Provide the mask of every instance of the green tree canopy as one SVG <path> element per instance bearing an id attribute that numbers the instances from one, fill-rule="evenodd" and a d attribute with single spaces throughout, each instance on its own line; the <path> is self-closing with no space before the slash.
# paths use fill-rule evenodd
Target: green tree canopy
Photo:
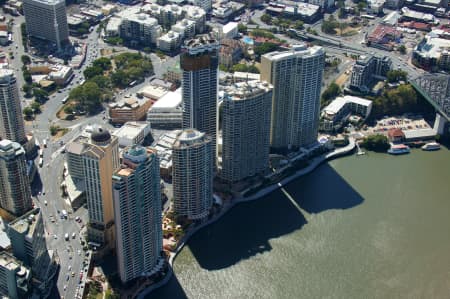
<path id="1" fill-rule="evenodd" d="M 70 98 L 79 101 L 79 103 L 88 113 L 92 113 L 98 109 L 101 103 L 102 90 L 99 87 L 95 82 L 87 81 L 86 83 L 73 89 L 72 90 L 69 95 Z"/>
<path id="2" fill-rule="evenodd" d="M 389 147 L 390 147 L 388 138 L 384 135 L 380 134 L 375 134 L 377 135 L 372 135 L 365 138 L 361 144 L 363 147 L 369 150 L 383 152 L 389 149 Z"/>
<path id="3" fill-rule="evenodd" d="M 33 94 L 35 98 L 36 101 L 40 103 L 45 103 L 48 99 L 49 95 L 48 92 L 40 88 L 34 88 L 33 90 Z"/>
<path id="4" fill-rule="evenodd" d="M 406 81 L 407 77 L 407 72 L 402 70 L 391 70 L 387 72 L 387 81 L 391 83 L 400 81 L 401 80 Z"/>
<path id="5" fill-rule="evenodd" d="M 89 66 L 91 67 L 87 67 L 83 72 L 84 75 L 86 79 L 90 79 L 94 77 L 99 75 L 103 75 L 103 70 L 101 67 L 97 66 Z"/>
<path id="6" fill-rule="evenodd" d="M 93 66 L 95 67 L 99 67 L 105 71 L 111 69 L 112 64 L 110 59 L 106 57 L 102 57 L 97 59 L 93 62 Z"/>
<path id="7" fill-rule="evenodd" d="M 265 42 L 259 45 L 254 48 L 254 51 L 256 55 L 260 56 L 267 53 L 274 51 L 278 49 L 278 45 L 269 42 Z"/>
<path id="8" fill-rule="evenodd" d="M 25 65 L 27 65 L 31 63 L 31 58 L 27 55 L 22 55 L 21 58 L 22 63 Z"/>
<path id="9" fill-rule="evenodd" d="M 323 93 L 322 96 L 323 104 L 327 104 L 330 100 L 334 98 L 341 93 L 341 89 L 340 89 L 339 85 L 334 82 L 332 83 L 331 83 Z"/>
<path id="10" fill-rule="evenodd" d="M 30 107 L 25 107 L 23 110 L 23 114 L 24 114 L 26 118 L 31 118 L 33 115 L 33 109 Z"/>
<path id="11" fill-rule="evenodd" d="M 41 111 L 41 104 L 39 102 L 33 101 L 30 106 L 31 109 L 34 110 L 34 113 L 40 113 Z"/>

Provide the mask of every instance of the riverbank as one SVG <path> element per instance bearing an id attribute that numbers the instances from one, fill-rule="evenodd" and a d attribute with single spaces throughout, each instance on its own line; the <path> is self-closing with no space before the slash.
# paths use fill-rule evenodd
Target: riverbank
<path id="1" fill-rule="evenodd" d="M 353 151 L 356 145 L 355 139 L 350 138 L 347 146 L 335 150 L 327 154 L 323 154 L 317 157 L 313 158 L 308 166 L 295 172 L 294 174 L 268 186 L 247 197 L 241 196 L 229 202 L 225 202 L 220 212 L 212 218 L 200 224 L 187 232 L 179 242 L 176 249 L 169 257 L 169 265 L 173 267 L 174 260 L 181 251 L 192 236 L 203 228 L 214 223 L 220 219 L 235 206 L 241 203 L 246 202 L 254 201 L 263 197 L 271 193 L 294 180 L 311 172 L 324 162 L 349 153 Z M 156 285 L 149 286 L 136 296 L 139 299 L 143 299 L 151 292 L 167 283 L 173 274 L 173 271 L 169 271 L 162 281 L 161 281 Z"/>

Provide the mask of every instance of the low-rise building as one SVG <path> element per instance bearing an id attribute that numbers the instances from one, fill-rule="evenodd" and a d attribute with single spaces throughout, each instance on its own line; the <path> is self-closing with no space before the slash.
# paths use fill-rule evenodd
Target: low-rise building
<path id="1" fill-rule="evenodd" d="M 31 287 L 31 271 L 25 266 L 17 259 L 15 257 L 4 251 L 0 252 L 0 294 L 6 298 L 15 299 L 28 298 L 31 294 L 30 295 Z"/>
<path id="2" fill-rule="evenodd" d="M 141 145 L 143 144 L 145 139 L 149 134 L 151 129 L 149 123 L 144 121 L 140 122 L 136 122 L 127 122 L 119 129 L 112 134 L 118 138 L 119 146 L 123 148 L 126 147 L 138 144 Z"/>
<path id="3" fill-rule="evenodd" d="M 121 17 L 122 21 L 119 27 L 119 31 L 120 37 L 132 45 L 139 45 L 148 46 L 155 45 L 159 36 L 161 35 L 162 29 L 157 20 L 144 13 L 140 12 L 139 8 L 135 7 L 131 7 L 119 13 L 118 16 Z"/>
<path id="4" fill-rule="evenodd" d="M 180 33 L 173 31 L 169 31 L 169 32 L 163 35 L 157 39 L 157 43 L 158 49 L 159 49 L 164 52 L 171 53 L 173 53 L 180 49 L 181 41 L 181 37 Z"/>
<path id="5" fill-rule="evenodd" d="M 149 110 L 147 116 L 147 120 L 151 125 L 154 128 L 160 127 L 165 128 L 181 128 L 182 124 L 182 100 L 181 87 L 174 92 L 171 91 L 167 93 L 156 102 L 153 105 Z"/>
<path id="6" fill-rule="evenodd" d="M 180 39 L 189 39 L 195 36 L 195 22 L 191 20 L 186 19 L 182 19 L 184 20 L 178 22 L 174 25 L 171 28 L 171 30 L 180 34 Z"/>
<path id="7" fill-rule="evenodd" d="M 230 22 L 222 26 L 221 29 L 219 39 L 232 39 L 238 36 L 238 23 L 236 22 Z"/>
<path id="8" fill-rule="evenodd" d="M 393 49 L 395 44 L 398 43 L 402 35 L 402 33 L 393 27 L 381 24 L 380 24 L 367 36 L 367 45 L 372 47 L 379 48 L 385 50 L 389 50 L 389 51 Z"/>
<path id="9" fill-rule="evenodd" d="M 327 106 L 323 109 L 321 113 L 320 128 L 323 131 L 331 132 L 339 130 L 344 124 L 347 120 L 352 114 L 356 114 L 360 116 L 365 119 L 370 115 L 372 107 L 372 101 L 357 97 L 347 95 L 343 97 L 339 97 L 334 100 Z"/>
<path id="10" fill-rule="evenodd" d="M 152 106 L 153 101 L 146 98 L 140 99 L 136 97 L 132 97 L 130 98 L 126 98 L 118 102 L 113 103 L 109 104 L 109 117 L 111 122 L 114 123 L 122 124 L 128 121 L 138 121 L 145 120 L 147 113 L 148 109 Z"/>
<path id="11" fill-rule="evenodd" d="M 153 143 L 152 147 L 157 150 L 157 152 L 160 162 L 160 173 L 161 177 L 166 179 L 170 179 L 172 175 L 172 150 L 173 146 L 176 141 L 176 138 L 180 131 L 181 130 L 175 130 L 163 134 L 160 138 Z"/>
<path id="12" fill-rule="evenodd" d="M 232 39 L 222 39 L 220 43 L 221 43 L 221 47 L 219 51 L 219 63 L 224 66 L 228 68 L 232 67 L 235 64 L 242 58 L 243 54 L 243 45 L 241 41 Z"/>
<path id="13" fill-rule="evenodd" d="M 439 22 L 439 20 L 435 18 L 432 14 L 419 12 L 414 10 L 412 10 L 407 7 L 403 7 L 401 10 L 402 16 L 402 20 L 411 21 L 416 21 L 429 23 L 437 25 Z"/>
<path id="14" fill-rule="evenodd" d="M 416 47 L 413 51 L 412 56 L 412 62 L 416 65 L 426 70 L 431 71 L 436 71 L 440 69 L 445 70 L 450 70 L 450 39 L 448 39 L 449 35 L 446 31 L 437 29 L 439 30 L 434 30 L 425 36 L 425 37 Z"/>
<path id="15" fill-rule="evenodd" d="M 364 93 L 369 92 L 373 83 L 377 80 L 382 80 L 386 79 L 387 72 L 392 69 L 392 63 L 391 59 L 387 56 L 382 57 L 376 56 L 368 55 L 366 56 L 361 56 L 356 62 L 353 66 L 350 81 L 350 88 L 355 89 L 359 91 Z"/>
<path id="16" fill-rule="evenodd" d="M 14 256 L 21 261 L 32 270 L 33 281 L 32 282 L 36 292 L 43 298 L 47 298 L 53 287 L 53 279 L 57 271 L 57 257 L 56 252 L 47 249 L 44 228 L 43 217 L 39 208 L 36 208 L 8 223 L 8 234 L 10 238 Z"/>
<path id="17" fill-rule="evenodd" d="M 122 22 L 122 19 L 118 17 L 111 17 L 108 21 L 108 22 L 105 29 L 105 34 L 107 37 L 111 37 L 118 36 L 120 32 L 120 26 Z"/>
<path id="18" fill-rule="evenodd" d="M 138 96 L 142 96 L 152 100 L 155 101 L 159 100 L 162 97 L 169 91 L 169 89 L 163 86 L 158 85 L 154 84 L 149 84 L 140 89 L 137 93 Z"/>
<path id="19" fill-rule="evenodd" d="M 56 85 L 63 86 L 67 84 L 68 84 L 73 77 L 74 76 L 72 68 L 68 66 L 58 65 L 57 66 L 53 66 L 51 67 L 51 71 L 48 75 L 48 79 L 55 82 Z"/>

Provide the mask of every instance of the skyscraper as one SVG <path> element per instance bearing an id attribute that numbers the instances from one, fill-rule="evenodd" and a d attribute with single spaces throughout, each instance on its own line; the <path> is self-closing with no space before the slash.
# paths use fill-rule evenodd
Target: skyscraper
<path id="1" fill-rule="evenodd" d="M 151 275 L 161 267 L 164 260 L 161 255 L 162 249 L 162 230 L 160 177 L 159 170 L 159 161 L 156 150 L 149 149 L 136 145 L 125 150 L 123 154 L 123 161 L 121 169 L 117 170 L 112 177 L 116 234 L 116 252 L 120 277 L 123 283 L 127 282 L 142 275 Z"/>
<path id="2" fill-rule="evenodd" d="M 294 45 L 291 50 L 283 52 L 273 52 L 263 55 L 261 61 L 261 80 L 269 82 L 273 85 L 272 114 L 271 121 L 271 146 L 275 149 L 288 149 L 304 147 L 310 145 L 316 141 L 318 129 L 320 102 L 320 95 L 324 65 L 325 53 L 322 47 L 314 46 L 309 48 L 305 45 Z"/>
<path id="3" fill-rule="evenodd" d="M 7 139 L 21 144 L 25 144 L 27 140 L 24 128 L 24 124 L 16 79 L 12 70 L 6 69 L 0 69 L 0 139 Z"/>
<path id="4" fill-rule="evenodd" d="M 270 84 L 257 81 L 251 81 L 234 84 L 226 87 L 224 93 L 222 115 L 222 168 L 220 174 L 221 177 L 229 182 L 235 182 L 257 174 L 267 169 L 269 165 L 270 133 L 270 123 L 272 96 L 272 87 Z"/>
<path id="5" fill-rule="evenodd" d="M 27 169 L 25 157 L 25 152 L 23 148 L 20 144 L 5 139 L 0 141 L 0 207 L 15 216 L 21 216 L 32 208 L 31 191 L 29 180 L 27 174 Z"/>
<path id="6" fill-rule="evenodd" d="M 100 126 L 95 126 L 91 132 L 90 137 L 84 136 L 79 136 L 73 143 L 67 146 L 71 149 L 67 154 L 69 170 L 73 176 L 75 173 L 78 179 L 83 172 L 86 188 L 86 198 L 88 209 L 89 220 L 88 231 L 88 237 L 89 241 L 101 247 L 107 247 L 114 246 L 114 216 L 112 194 L 112 183 L 111 178 L 115 170 L 119 169 L 119 149 L 117 137 L 113 136 L 105 129 Z M 77 168 L 75 170 L 70 168 Z"/>
<path id="7" fill-rule="evenodd" d="M 39 208 L 36 208 L 16 219 L 8 224 L 8 235 L 11 241 L 11 245 L 14 256 L 26 265 L 31 268 L 33 277 L 33 283 L 37 288 L 41 294 L 41 298 L 47 298 L 53 286 L 53 278 L 56 274 L 57 266 L 56 259 L 53 251 L 48 251 L 46 244 L 44 226 L 42 214 Z"/>
<path id="8" fill-rule="evenodd" d="M 217 126 L 217 101 L 218 79 L 218 52 L 220 45 L 214 38 L 208 35 L 201 35 L 199 37 L 186 41 L 180 59 L 180 65 L 183 72 L 182 83 L 183 115 L 183 129 L 193 128 L 209 135 L 212 139 L 213 152 L 215 157 L 216 138 Z"/>
<path id="9" fill-rule="evenodd" d="M 25 17 L 25 21 L 28 35 L 50 41 L 56 44 L 58 49 L 60 51 L 62 43 L 69 40 L 69 33 L 67 19 L 66 9 L 64 0 L 23 0 L 23 9 Z"/>
<path id="10" fill-rule="evenodd" d="M 214 157 L 212 149 L 212 139 L 209 135 L 200 132 L 194 129 L 186 129 L 178 133 L 172 150 L 173 172 L 172 170 L 173 181 L 173 197 L 174 210 L 177 215 L 185 216 L 192 220 L 201 219 L 207 216 L 212 205 L 213 195 L 213 171 Z"/>

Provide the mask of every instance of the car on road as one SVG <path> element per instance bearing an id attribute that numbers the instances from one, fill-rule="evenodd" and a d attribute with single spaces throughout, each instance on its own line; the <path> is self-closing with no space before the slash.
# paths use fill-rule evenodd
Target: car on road
<path id="1" fill-rule="evenodd" d="M 54 239 L 58 239 L 57 235 L 55 235 L 57 234 L 53 235 Z"/>
<path id="2" fill-rule="evenodd" d="M 73 277 L 75 276 L 75 272 L 72 271 L 71 274 L 72 278 Z"/>
<path id="3" fill-rule="evenodd" d="M 69 241 L 69 234 L 67 233 L 65 233 L 65 240 L 68 241 Z"/>
<path id="4" fill-rule="evenodd" d="M 47 206 L 47 202 L 48 204 L 47 200 L 44 200 L 44 205 Z"/>
<path id="5" fill-rule="evenodd" d="M 71 278 L 70 277 L 68 274 L 66 277 L 66 281 L 67 281 Z"/>
<path id="6" fill-rule="evenodd" d="M 76 235 L 75 231 L 73 234 L 72 232 L 72 239 L 75 239 Z"/>
<path id="7" fill-rule="evenodd" d="M 76 222 L 81 222 L 81 218 L 78 216 L 76 216 L 75 219 Z"/>

